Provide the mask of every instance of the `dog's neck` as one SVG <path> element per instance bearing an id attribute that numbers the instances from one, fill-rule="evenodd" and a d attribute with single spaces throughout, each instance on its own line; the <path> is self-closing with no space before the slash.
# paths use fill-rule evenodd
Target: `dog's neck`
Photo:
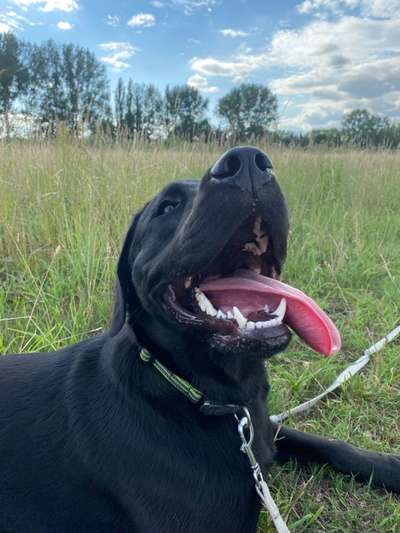
<path id="1" fill-rule="evenodd" d="M 157 345 L 133 331 L 132 327 L 127 324 L 121 332 L 122 336 L 131 346 L 130 351 L 135 367 L 135 371 L 141 376 L 140 383 L 152 396 L 166 397 L 176 396 L 177 391 L 172 390 L 173 386 L 169 383 L 153 368 L 144 368 L 148 366 L 139 357 L 140 350 L 144 348 L 149 351 L 151 355 L 162 363 L 167 369 L 186 381 L 192 386 L 200 391 L 204 397 L 216 403 L 225 404 L 249 405 L 259 401 L 265 404 L 267 394 L 269 389 L 266 372 L 263 360 L 258 357 L 250 356 L 245 361 L 233 355 L 229 358 L 218 353 L 217 348 L 206 351 L 206 347 L 192 346 L 187 346 L 183 343 L 177 343 L 173 350 L 160 350 Z"/>
<path id="2" fill-rule="evenodd" d="M 225 437 L 231 435 L 233 446 L 239 444 L 237 432 L 232 430 L 236 423 L 232 413 L 227 412 L 217 416 L 215 413 L 201 411 L 202 402 L 196 403 L 187 398 L 168 381 L 151 365 L 143 361 L 140 357 L 141 346 L 132 329 L 126 324 L 117 335 L 109 338 L 109 342 L 105 344 L 102 356 L 102 364 L 107 366 L 106 373 L 110 376 L 121 402 L 132 402 L 132 412 L 137 412 L 144 401 L 174 424 L 183 424 L 188 428 L 193 424 L 202 431 L 210 429 L 220 432 Z M 258 366 L 259 370 L 252 379 L 246 378 L 244 384 L 237 383 L 232 379 L 210 378 L 209 374 L 214 375 L 214 368 L 207 375 L 185 374 L 170 366 L 169 370 L 175 371 L 203 394 L 203 398 L 217 404 L 235 404 L 249 409 L 255 429 L 254 451 L 260 463 L 265 466 L 271 463 L 273 456 L 273 430 L 269 420 L 266 402 L 268 387 L 264 365 L 260 359 Z M 166 360 L 162 358 L 163 354 L 154 354 L 167 366 Z"/>

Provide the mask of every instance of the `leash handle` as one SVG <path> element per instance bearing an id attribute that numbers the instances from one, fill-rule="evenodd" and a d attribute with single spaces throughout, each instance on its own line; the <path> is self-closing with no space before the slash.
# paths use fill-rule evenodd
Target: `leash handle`
<path id="1" fill-rule="evenodd" d="M 240 419 L 235 413 L 235 417 L 238 423 L 238 432 L 242 442 L 241 451 L 247 455 L 255 483 L 255 488 L 260 498 L 262 504 L 266 509 L 270 515 L 273 522 L 278 533 L 290 533 L 271 494 L 268 486 L 264 478 L 259 464 L 256 459 L 252 449 L 252 445 L 254 438 L 254 429 L 249 411 L 246 407 L 242 407 L 244 414 Z M 246 437 L 246 430 L 248 434 Z"/>

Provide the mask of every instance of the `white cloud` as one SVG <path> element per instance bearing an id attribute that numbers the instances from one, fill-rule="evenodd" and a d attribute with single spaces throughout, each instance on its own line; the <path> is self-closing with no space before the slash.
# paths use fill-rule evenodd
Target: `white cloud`
<path id="1" fill-rule="evenodd" d="M 58 29 L 62 30 L 63 31 L 67 31 L 72 29 L 73 27 L 73 25 L 67 21 L 59 21 L 57 24 Z"/>
<path id="2" fill-rule="evenodd" d="M 343 116 L 343 113 L 350 111 L 352 108 L 345 108 L 332 105 L 328 103 L 323 105 L 319 102 L 309 102 L 309 105 L 304 104 L 294 108 L 290 111 L 295 114 L 279 120 L 279 127 L 286 129 L 296 128 L 304 129 L 334 127 L 340 122 Z"/>
<path id="3" fill-rule="evenodd" d="M 349 13 L 349 10 L 358 10 L 363 16 L 370 16 L 378 18 L 390 18 L 400 10 L 400 0 L 305 0 L 297 6 L 299 13 L 312 14 L 318 17 L 322 17 L 327 14 L 342 16 Z"/>
<path id="4" fill-rule="evenodd" d="M 74 0 L 46 0 L 41 10 L 45 12 L 49 12 L 58 10 L 66 12 L 70 12 L 78 9 L 78 3 Z"/>
<path id="5" fill-rule="evenodd" d="M 13 30 L 13 29 L 8 23 L 2 22 L 0 20 L 0 33 L 6 33 Z"/>
<path id="6" fill-rule="evenodd" d="M 152 6 L 159 9 L 167 7 L 176 6 L 184 9 L 185 14 L 190 15 L 194 13 L 197 9 L 205 8 L 209 11 L 212 11 L 212 7 L 217 4 L 221 3 L 221 0 L 162 0 L 152 0 L 150 3 Z"/>
<path id="7" fill-rule="evenodd" d="M 196 57 L 191 60 L 192 69 L 202 74 L 211 75 L 227 76 L 233 79 L 241 79 L 256 71 L 269 66 L 279 66 L 299 70 L 299 74 L 291 74 L 286 80 L 295 79 L 300 76 L 309 81 L 331 75 L 337 80 L 339 74 L 338 69 L 350 70 L 356 65 L 366 63 L 372 59 L 381 60 L 389 56 L 400 57 L 400 32 L 398 31 L 400 19 L 380 20 L 356 17 L 344 17 L 337 21 L 314 20 L 299 30 L 282 30 L 275 33 L 268 48 L 258 53 L 252 53 L 246 50 L 238 53 L 228 61 L 211 57 L 203 58 Z"/>
<path id="8" fill-rule="evenodd" d="M 344 113 L 356 108 L 365 108 L 373 113 L 384 114 L 393 118 L 400 118 L 400 45 L 399 18 L 385 19 L 377 19 L 346 16 L 335 21 L 315 20 L 299 31 L 291 30 L 277 33 L 273 38 L 270 53 L 270 58 L 274 64 L 284 65 L 298 72 L 273 80 L 270 87 L 279 95 L 291 98 L 293 103 L 301 96 L 305 101 L 298 105 L 298 116 L 293 120 L 307 128 L 334 125 Z"/>
<path id="9" fill-rule="evenodd" d="M 120 17 L 115 15 L 107 15 L 107 24 L 114 27 L 118 27 L 120 23 Z"/>
<path id="10" fill-rule="evenodd" d="M 18 14 L 14 11 L 9 11 L 4 13 L 0 13 L 0 32 L 9 32 L 23 31 L 25 26 L 37 26 L 42 24 L 33 22 L 26 17 L 22 16 Z"/>
<path id="11" fill-rule="evenodd" d="M 127 24 L 131 27 L 150 27 L 155 25 L 155 19 L 154 15 L 150 14 L 142 13 L 140 13 L 131 17 Z"/>
<path id="12" fill-rule="evenodd" d="M 44 0 L 11 0 L 13 4 L 14 4 L 20 7 L 25 8 L 29 6 L 34 4 L 38 4 L 43 3 Z"/>
<path id="13" fill-rule="evenodd" d="M 254 65 L 251 61 L 242 60 L 239 58 L 234 61 L 223 61 L 209 57 L 207 58 L 194 58 L 190 61 L 192 70 L 205 75 L 229 77 L 235 81 L 239 81 L 244 79 L 252 72 L 256 69 Z"/>
<path id="14" fill-rule="evenodd" d="M 342 13 L 343 9 L 353 9 L 358 5 L 360 0 L 304 0 L 302 3 L 297 5 L 297 8 L 300 13 L 307 14 L 321 15 L 326 12 L 330 12 L 334 14 L 339 15 Z"/>
<path id="15" fill-rule="evenodd" d="M 194 11 L 200 8 L 205 8 L 209 11 L 211 11 L 213 6 L 217 4 L 217 0 L 172 0 L 172 4 L 183 7 L 184 11 L 187 15 L 191 15 Z"/>
<path id="16" fill-rule="evenodd" d="M 115 70 L 122 70 L 130 67 L 131 66 L 127 61 L 136 54 L 139 49 L 128 42 L 120 42 L 111 42 L 103 43 L 98 45 L 100 49 L 106 51 L 107 55 L 100 57 L 101 61 L 112 67 Z"/>
<path id="17" fill-rule="evenodd" d="M 302 69 L 306 72 L 313 68 L 337 68 L 339 63 L 350 68 L 355 64 L 366 62 L 373 58 L 383 58 L 389 54 L 400 54 L 400 44 L 399 19 L 385 20 L 377 20 L 355 17 L 344 17 L 336 21 L 314 21 L 299 31 L 293 30 L 280 31 L 276 33 L 272 40 L 269 56 L 272 62 Z"/>
<path id="18" fill-rule="evenodd" d="M 118 51 L 122 49 L 131 50 L 136 50 L 138 49 L 131 44 L 132 43 L 117 41 L 110 41 L 112 42 L 103 43 L 99 44 L 99 48 L 109 51 Z"/>
<path id="19" fill-rule="evenodd" d="M 22 28 L 22 24 L 13 16 L 15 12 L 7 12 L 9 13 L 4 13 L 0 14 L 0 32 L 3 33 L 15 31 L 23 29 Z"/>
<path id="20" fill-rule="evenodd" d="M 243 37 L 248 36 L 248 33 L 244 31 L 240 30 L 236 30 L 228 28 L 226 29 L 224 29 L 220 30 L 220 33 L 224 36 L 235 38 L 238 37 Z"/>
<path id="21" fill-rule="evenodd" d="M 198 74 L 195 74 L 188 79 L 187 84 L 191 87 L 195 88 L 201 92 L 208 93 L 215 93 L 219 92 L 219 88 L 215 86 L 209 86 L 207 78 L 204 77 Z"/>
<path id="22" fill-rule="evenodd" d="M 34 5 L 39 5 L 41 11 L 46 12 L 58 11 L 70 12 L 78 9 L 79 5 L 76 0 L 11 0 L 14 4 L 26 10 L 29 6 Z"/>
<path id="23" fill-rule="evenodd" d="M 190 63 L 192 70 L 202 76 L 225 76 L 236 82 L 249 78 L 252 74 L 264 72 L 267 77 L 268 69 L 279 68 L 280 75 L 270 82 L 271 89 L 279 96 L 288 100 L 292 110 L 291 123 L 305 127 L 317 127 L 336 124 L 343 113 L 355 108 L 364 107 L 374 113 L 381 113 L 394 118 L 400 116 L 400 16 L 396 13 L 390 18 L 378 18 L 355 16 L 341 16 L 331 19 L 313 18 L 301 28 L 276 31 L 266 49 L 255 52 L 241 47 L 229 58 L 208 57 L 191 59 Z M 330 0 L 319 0 L 320 5 L 328 4 Z"/>
<path id="24" fill-rule="evenodd" d="M 388 18 L 392 17 L 399 14 L 400 8 L 400 0 L 363 0 L 363 10 L 365 14 L 375 17 Z"/>

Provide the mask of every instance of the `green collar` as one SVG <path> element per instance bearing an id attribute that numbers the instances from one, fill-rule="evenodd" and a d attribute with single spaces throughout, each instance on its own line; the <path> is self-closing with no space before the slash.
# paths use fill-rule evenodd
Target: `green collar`
<path id="1" fill-rule="evenodd" d="M 198 404 L 204 397 L 203 393 L 194 387 L 187 381 L 169 370 L 159 361 L 152 356 L 146 349 L 142 348 L 140 352 L 140 357 L 142 361 L 146 363 L 150 363 L 153 367 L 157 369 L 160 374 L 174 387 L 185 396 L 192 402 Z"/>
<path id="2" fill-rule="evenodd" d="M 160 374 L 168 382 L 177 390 L 193 403 L 199 406 L 201 412 L 207 415 L 220 416 L 230 414 L 236 414 L 244 408 L 234 404 L 219 404 L 206 399 L 204 394 L 193 386 L 186 380 L 169 370 L 146 349 L 142 348 L 139 353 L 140 358 L 144 363 L 152 365 Z"/>

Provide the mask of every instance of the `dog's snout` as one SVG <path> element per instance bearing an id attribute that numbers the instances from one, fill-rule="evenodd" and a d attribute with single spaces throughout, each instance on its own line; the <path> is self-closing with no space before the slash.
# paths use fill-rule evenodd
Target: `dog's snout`
<path id="1" fill-rule="evenodd" d="M 271 178 L 272 163 L 268 156 L 259 149 L 252 147 L 236 147 L 223 154 L 213 166 L 210 171 L 210 176 L 215 179 L 220 180 L 225 180 L 240 186 L 241 189 L 254 193 L 261 186 L 268 182 Z"/>

